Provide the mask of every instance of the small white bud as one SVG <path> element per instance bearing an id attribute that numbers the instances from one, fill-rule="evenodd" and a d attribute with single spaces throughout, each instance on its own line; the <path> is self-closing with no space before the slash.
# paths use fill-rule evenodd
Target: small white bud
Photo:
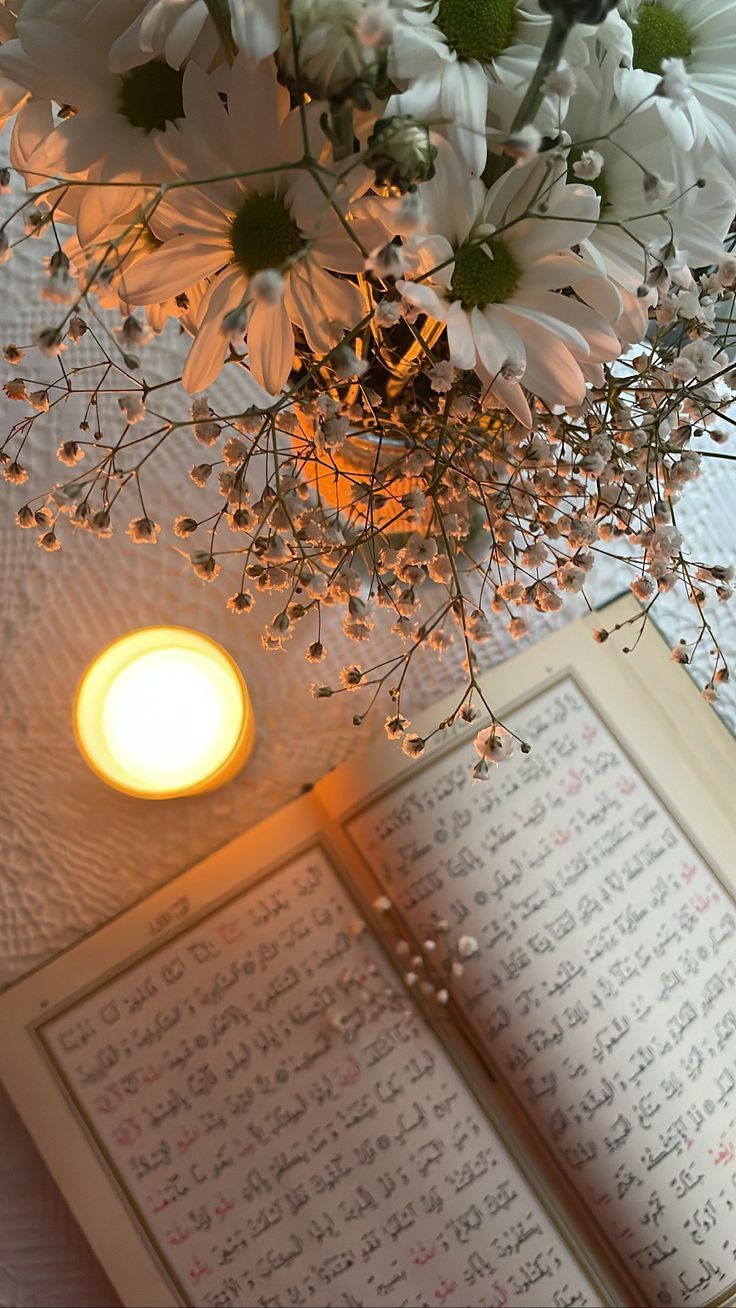
<path id="1" fill-rule="evenodd" d="M 527 124 L 505 141 L 503 145 L 503 152 L 516 160 L 517 164 L 523 164 L 535 158 L 539 152 L 542 141 L 541 133 L 531 124 Z"/>
<path id="2" fill-rule="evenodd" d="M 258 303 L 273 306 L 279 304 L 283 298 L 285 286 L 284 278 L 280 272 L 274 269 L 262 269 L 251 277 L 248 288 L 250 297 Z"/>
<path id="3" fill-rule="evenodd" d="M 457 950 L 458 956 L 462 959 L 472 958 L 480 949 L 477 941 L 473 936 L 465 935 L 460 937 L 457 943 Z"/>
<path id="4" fill-rule="evenodd" d="M 692 85 L 683 61 L 679 58 L 671 58 L 662 60 L 662 79 L 657 88 L 657 93 L 681 107 L 687 104 L 692 95 Z"/>
<path id="5" fill-rule="evenodd" d="M 398 208 L 399 223 L 402 230 L 407 233 L 412 232 L 420 232 L 424 229 L 426 222 L 426 213 L 423 201 L 418 191 L 409 191 L 401 197 Z"/>
<path id="6" fill-rule="evenodd" d="M 247 314 L 243 307 L 239 306 L 226 314 L 223 318 L 221 328 L 223 335 L 234 345 L 242 345 L 247 327 Z"/>
<path id="7" fill-rule="evenodd" d="M 386 0 L 373 0 L 365 6 L 357 22 L 356 30 L 359 40 L 365 45 L 372 47 L 379 47 L 388 44 L 391 40 L 395 24 L 395 17 Z"/>
<path id="8" fill-rule="evenodd" d="M 656 174 L 645 173 L 643 180 L 643 186 L 645 198 L 649 202 L 667 201 L 670 198 L 675 188 L 673 183 L 657 176 Z"/>
<path id="9" fill-rule="evenodd" d="M 600 152 L 591 149 L 583 151 L 579 159 L 572 164 L 572 171 L 576 177 L 584 181 L 591 181 L 598 178 L 604 166 L 605 161 Z"/>
<path id="10" fill-rule="evenodd" d="M 333 355 L 333 365 L 337 376 L 342 379 L 359 378 L 367 371 L 368 364 L 365 360 L 358 358 L 354 350 L 347 344 L 342 344 L 335 351 Z"/>
<path id="11" fill-rule="evenodd" d="M 577 77 L 573 69 L 564 64 L 548 74 L 543 83 L 543 89 L 546 95 L 553 95 L 568 99 L 575 93 L 577 86 Z"/>

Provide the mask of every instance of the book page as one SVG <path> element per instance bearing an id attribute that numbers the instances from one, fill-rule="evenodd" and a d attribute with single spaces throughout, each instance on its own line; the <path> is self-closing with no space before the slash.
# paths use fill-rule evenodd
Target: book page
<path id="1" fill-rule="evenodd" d="M 504 718 L 533 748 L 495 769 L 488 783 L 473 783 L 467 745 L 405 773 L 346 823 L 345 830 L 387 890 L 417 941 L 443 938 L 437 923 L 448 923 L 447 940 L 469 933 L 480 946 L 453 982 L 454 995 L 492 1064 L 505 1079 L 651 1305 L 702 1305 L 722 1296 L 736 1281 L 736 913 L 731 898 L 573 677 L 568 674 Z M 640 718 L 641 733 L 651 732 L 647 718 Z"/>
<path id="2" fill-rule="evenodd" d="M 360 921 L 355 904 L 321 848 L 313 847 L 154 948 L 37 1026 L 42 1043 L 165 1272 L 178 1302 L 200 1305 L 496 1305 L 596 1305 L 602 1303 L 432 1031 L 398 988 L 379 946 Z"/>

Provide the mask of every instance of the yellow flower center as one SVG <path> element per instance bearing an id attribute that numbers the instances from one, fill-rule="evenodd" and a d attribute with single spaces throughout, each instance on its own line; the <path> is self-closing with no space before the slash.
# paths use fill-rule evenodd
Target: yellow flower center
<path id="1" fill-rule="evenodd" d="M 183 116 L 182 84 L 183 73 L 160 60 L 152 60 L 122 74 L 119 95 L 119 111 L 133 126 L 142 128 L 146 133 L 156 130 L 164 130 L 167 124 Z"/>
<path id="2" fill-rule="evenodd" d="M 680 14 L 669 9 L 656 1 L 641 7 L 635 21 L 631 23 L 633 38 L 633 62 L 635 67 L 654 74 L 660 74 L 662 61 L 667 58 L 679 58 L 685 60 L 692 54 L 690 30 Z"/>
<path id="3" fill-rule="evenodd" d="M 520 280 L 521 272 L 507 245 L 501 239 L 488 239 L 483 245 L 467 243 L 457 250 L 451 285 L 452 298 L 461 302 L 464 308 L 485 307 L 490 304 L 503 303 L 512 296 Z"/>
<path id="4" fill-rule="evenodd" d="M 299 231 L 282 200 L 275 196 L 253 194 L 245 198 L 233 221 L 230 236 L 233 253 L 236 261 L 248 276 L 265 269 L 281 269 L 286 262 L 303 247 L 303 242 Z"/>
<path id="5" fill-rule="evenodd" d="M 489 62 L 500 54 L 511 45 L 515 26 L 515 0 L 441 0 L 436 23 L 459 58 Z"/>

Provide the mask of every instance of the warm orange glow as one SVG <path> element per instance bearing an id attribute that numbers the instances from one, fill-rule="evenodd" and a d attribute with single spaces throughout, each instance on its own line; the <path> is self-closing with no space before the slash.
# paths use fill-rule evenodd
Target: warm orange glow
<path id="1" fill-rule="evenodd" d="M 239 771 L 252 749 L 254 733 L 253 715 L 247 689 L 237 665 L 220 645 L 200 633 L 179 627 L 153 627 L 130 632 L 105 649 L 88 667 L 78 687 L 74 710 L 74 727 L 78 745 L 91 768 L 107 783 L 130 794 L 150 798 L 169 798 L 205 791 L 224 783 Z"/>

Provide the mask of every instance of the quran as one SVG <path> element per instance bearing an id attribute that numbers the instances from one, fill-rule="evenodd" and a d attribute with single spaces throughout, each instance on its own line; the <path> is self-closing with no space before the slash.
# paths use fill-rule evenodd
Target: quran
<path id="1" fill-rule="evenodd" d="M 126 1305 L 400 1305 L 586 1308 L 602 1305 L 703 1306 L 727 1303 L 736 1293 L 736 960 L 734 741 L 650 623 L 630 656 L 618 634 L 597 645 L 584 618 L 492 671 L 482 685 L 497 716 L 531 746 L 472 782 L 474 725 L 458 721 L 434 737 L 421 760 L 410 762 L 387 740 L 371 745 L 304 796 L 33 973 L 0 997 L 2 1078 L 105 1269 Z M 476 946 L 448 982 L 443 940 L 471 934 Z M 604 611 L 606 627 L 632 614 L 625 599 Z"/>

